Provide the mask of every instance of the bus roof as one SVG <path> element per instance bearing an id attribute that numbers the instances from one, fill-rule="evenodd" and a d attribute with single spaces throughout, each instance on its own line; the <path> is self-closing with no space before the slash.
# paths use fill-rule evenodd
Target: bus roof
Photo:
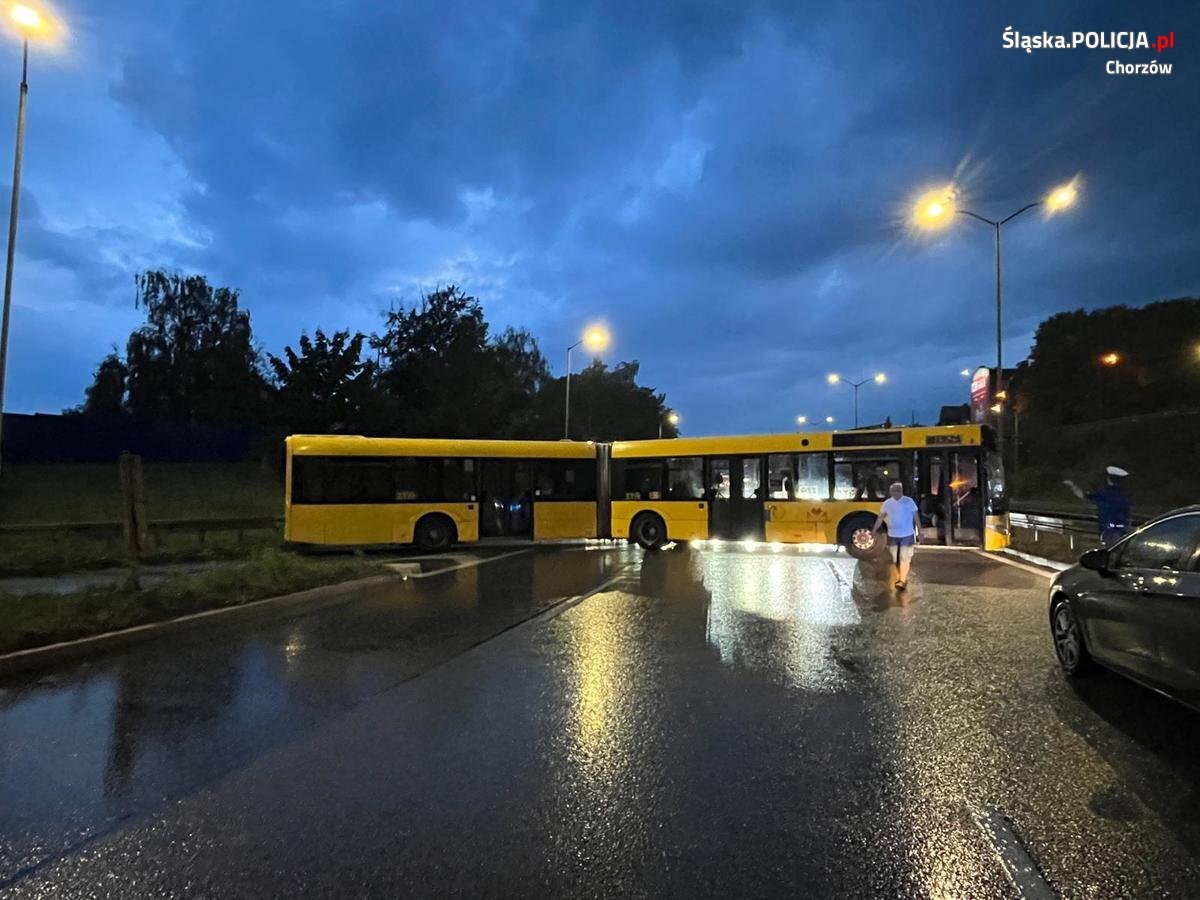
<path id="1" fill-rule="evenodd" d="M 302 435 L 290 435 L 286 441 L 289 452 L 295 455 L 345 456 L 430 456 L 520 458 L 551 459 L 558 458 L 585 459 L 596 458 L 596 449 L 594 443 L 573 441 L 538 441 L 462 439 L 381 438 L 352 435 Z"/>
<path id="2" fill-rule="evenodd" d="M 735 455 L 829 450 L 874 449 L 881 450 L 912 449 L 937 446 L 978 446 L 981 442 L 981 425 L 955 425 L 951 426 L 913 426 L 888 429 L 873 429 L 734 436 L 693 437 L 652 440 L 615 442 L 612 447 L 612 458 L 628 458 L 707 455 Z"/>

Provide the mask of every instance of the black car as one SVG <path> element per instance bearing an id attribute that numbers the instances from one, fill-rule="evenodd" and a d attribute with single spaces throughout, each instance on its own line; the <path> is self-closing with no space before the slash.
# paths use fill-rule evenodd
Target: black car
<path id="1" fill-rule="evenodd" d="M 1200 711 L 1200 505 L 1173 511 L 1152 520 L 1110 548 L 1090 550 L 1081 557 L 1079 564 L 1057 575 L 1049 590 L 1049 619 L 1055 651 L 1061 666 L 1068 675 L 1082 674 L 1097 662 Z"/>

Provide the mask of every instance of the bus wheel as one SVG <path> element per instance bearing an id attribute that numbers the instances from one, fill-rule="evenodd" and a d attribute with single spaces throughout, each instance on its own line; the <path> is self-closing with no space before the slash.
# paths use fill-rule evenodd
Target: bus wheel
<path id="1" fill-rule="evenodd" d="M 856 515 L 848 518 L 840 525 L 838 543 L 845 547 L 848 553 L 858 559 L 869 559 L 879 554 L 885 544 L 883 537 L 873 531 L 875 517 L 870 515 Z"/>
<path id="2" fill-rule="evenodd" d="M 456 530 L 452 521 L 444 515 L 438 514 L 424 516 L 417 524 L 414 534 L 414 545 L 423 552 L 439 552 L 449 549 L 456 537 Z"/>
<path id="3" fill-rule="evenodd" d="M 630 530 L 631 537 L 638 545 L 647 550 L 657 549 L 665 544 L 667 531 L 664 521 L 659 515 L 652 513 L 641 513 L 633 520 Z"/>

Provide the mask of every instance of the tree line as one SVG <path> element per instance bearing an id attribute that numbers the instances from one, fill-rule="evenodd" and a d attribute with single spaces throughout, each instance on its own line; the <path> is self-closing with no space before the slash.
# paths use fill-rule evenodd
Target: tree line
<path id="1" fill-rule="evenodd" d="M 117 348 L 100 362 L 82 405 L 70 412 L 85 416 L 163 423 L 255 424 L 292 433 L 352 433 L 379 436 L 552 439 L 563 437 L 565 378 L 554 378 L 534 336 L 524 329 L 508 328 L 493 334 L 479 300 L 452 285 L 424 295 L 415 304 L 395 306 L 383 314 L 380 330 L 369 334 L 349 330 L 304 332 L 278 356 L 265 352 L 254 342 L 249 311 L 242 307 L 237 289 L 212 286 L 206 277 L 153 270 L 136 276 L 136 304 L 145 311 L 146 322 L 130 334 L 123 356 Z M 638 362 L 621 362 L 610 368 L 597 358 L 572 378 L 571 438 L 583 440 L 637 439 L 677 433 L 666 417 L 665 395 L 637 383 Z"/>

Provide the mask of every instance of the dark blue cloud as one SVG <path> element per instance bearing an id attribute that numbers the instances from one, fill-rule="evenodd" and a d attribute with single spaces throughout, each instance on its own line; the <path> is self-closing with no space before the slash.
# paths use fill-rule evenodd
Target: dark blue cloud
<path id="1" fill-rule="evenodd" d="M 751 3 L 319 3 L 315 0 L 163 4 L 115 0 L 98 12 L 75 0 L 63 14 L 78 24 L 74 54 L 36 82 L 31 115 L 30 195 L 21 247 L 23 297 L 15 322 L 33 341 L 18 361 L 9 396 L 18 408 L 76 403 L 94 360 L 128 332 L 130 270 L 153 263 L 195 269 L 242 289 L 259 337 L 272 350 L 315 326 L 372 328 L 387 304 L 453 279 L 482 297 L 493 321 L 532 327 L 554 364 L 586 320 L 604 317 L 615 331 L 614 356 L 640 358 L 645 380 L 668 393 L 690 432 L 787 428 L 797 413 L 847 419 L 851 397 L 824 384 L 826 371 L 890 373 L 888 387 L 863 389 L 864 418 L 925 416 L 965 393 L 958 370 L 992 357 L 992 250 L 988 230 L 965 220 L 937 239 L 910 235 L 902 219 L 915 189 L 955 177 L 980 213 L 1003 216 L 1055 183 L 1082 173 L 1084 202 L 1068 216 L 1047 220 L 1032 213 L 1005 233 L 1007 357 L 1023 356 L 1038 321 L 1056 310 L 1200 292 L 1197 156 L 1195 7 L 1182 4 L 1142 11 L 1116 5 L 1015 6 Z M 1104 60 L 1152 58 L 1153 51 L 1012 51 L 1000 46 L 1008 25 L 1025 32 L 1176 31 L 1172 76 L 1106 76 Z M 44 353 L 55 319 L 90 322 L 67 363 L 46 374 Z"/>

